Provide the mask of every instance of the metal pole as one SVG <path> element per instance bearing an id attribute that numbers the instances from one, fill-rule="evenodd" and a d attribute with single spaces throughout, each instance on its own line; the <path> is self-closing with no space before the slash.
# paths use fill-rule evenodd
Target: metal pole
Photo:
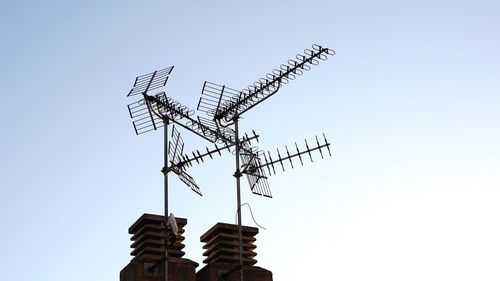
<path id="1" fill-rule="evenodd" d="M 164 274 L 165 276 L 163 280 L 168 281 L 168 259 L 169 261 L 168 252 L 168 170 L 167 172 L 168 163 L 168 119 L 165 117 L 163 121 L 164 125 L 164 167 L 163 171 L 164 175 L 164 224 L 165 230 L 164 228 L 165 234 L 165 265 Z"/>
<path id="2" fill-rule="evenodd" d="M 238 227 L 238 236 L 239 254 L 240 276 L 240 280 L 242 281 L 244 280 L 243 273 L 243 257 L 242 234 L 242 230 L 241 207 L 241 202 L 240 183 L 240 179 L 242 175 L 240 169 L 240 149 L 239 134 L 238 121 L 238 117 L 235 117 L 234 121 L 235 125 L 235 137 L 236 147 L 235 151 L 236 157 L 236 171 L 234 175 L 236 177 L 237 193 L 237 205 Z"/>

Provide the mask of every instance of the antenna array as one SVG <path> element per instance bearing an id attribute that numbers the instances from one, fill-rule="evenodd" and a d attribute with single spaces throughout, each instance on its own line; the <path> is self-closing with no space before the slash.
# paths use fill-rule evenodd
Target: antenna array
<path id="1" fill-rule="evenodd" d="M 281 156 L 279 149 L 273 161 L 270 151 L 266 154 L 250 143 L 254 140 L 258 142 L 258 136 L 254 131 L 252 136 L 245 134 L 241 139 L 238 126 L 241 115 L 275 94 L 281 87 L 313 67 L 336 53 L 332 50 L 318 45 L 312 45 L 312 47 L 297 55 L 241 91 L 233 89 L 223 85 L 205 81 L 198 104 L 197 109 L 205 113 L 209 118 L 194 116 L 194 111 L 168 96 L 162 91 L 153 94 L 149 93 L 165 86 L 172 71 L 173 66 L 137 77 L 132 88 L 127 96 L 143 95 L 141 99 L 127 106 L 137 136 L 164 127 L 164 166 L 162 170 L 165 181 L 165 225 L 168 225 L 168 173 L 173 172 L 178 175 L 179 179 L 196 193 L 201 195 L 200 189 L 192 177 L 186 173 L 186 168 L 192 166 L 194 162 L 201 163 L 208 157 L 212 159 L 214 155 L 222 155 L 222 151 L 227 150 L 235 155 L 236 169 L 234 175 L 236 179 L 238 220 L 240 273 L 242 279 L 243 262 L 240 181 L 241 175 L 246 175 L 252 193 L 268 197 L 273 197 L 266 177 L 276 174 L 275 164 L 279 164 L 285 172 L 284 162 L 289 162 L 293 169 L 293 159 L 298 158 L 303 166 L 303 155 L 308 154 L 312 163 L 312 152 L 319 152 L 323 159 L 323 149 L 327 149 L 331 157 L 330 146 L 323 133 L 324 143 L 321 144 L 316 136 L 316 145 L 311 148 L 305 140 L 305 149 L 300 150 L 295 142 L 295 151 L 290 152 L 285 145 L 286 155 Z M 207 152 L 193 151 L 191 156 L 184 153 L 184 143 L 177 129 L 173 127 L 170 143 L 168 139 L 168 124 L 175 124 L 214 144 L 214 148 L 205 147 Z M 165 279 L 168 280 L 168 249 L 165 253 Z"/>

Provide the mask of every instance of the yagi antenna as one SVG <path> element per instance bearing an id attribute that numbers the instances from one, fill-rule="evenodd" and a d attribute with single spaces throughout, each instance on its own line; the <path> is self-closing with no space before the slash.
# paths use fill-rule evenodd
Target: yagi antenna
<path id="1" fill-rule="evenodd" d="M 168 126 L 172 118 L 161 110 L 158 103 L 154 103 L 150 102 L 152 97 L 148 92 L 161 88 L 166 85 L 167 80 L 173 69 L 173 66 L 144 75 L 138 76 L 135 80 L 133 87 L 126 96 L 131 96 L 142 95 L 143 98 L 127 106 L 135 131 L 137 135 L 141 134 L 164 127 L 164 165 L 162 169 L 164 177 L 164 234 L 165 256 L 164 269 L 165 281 L 168 281 L 168 262 L 169 258 L 168 253 L 169 238 L 168 225 L 168 166 L 169 159 L 168 138 Z M 157 99 L 166 101 L 166 97 L 163 91 L 155 95 Z"/>
<path id="2" fill-rule="evenodd" d="M 288 161 L 291 168 L 294 169 L 293 160 L 294 159 L 299 157 L 301 165 L 303 165 L 302 157 L 301 156 L 305 154 L 309 155 L 310 161 L 313 162 L 313 160 L 311 152 L 319 152 L 322 160 L 324 157 L 322 149 L 326 149 L 331 157 L 330 146 L 331 144 L 327 140 L 323 133 L 324 143 L 321 145 L 316 135 L 317 145 L 311 148 L 309 146 L 306 139 L 305 142 L 304 140 L 306 149 L 300 150 L 295 142 L 296 152 L 290 153 L 288 146 L 284 145 L 287 155 L 288 156 L 282 157 L 278 148 L 276 149 L 277 153 L 277 157 L 273 159 L 270 152 L 268 152 L 268 156 L 266 156 L 266 153 L 259 153 L 259 155 L 263 155 L 264 161 L 265 162 L 256 167 L 262 169 L 267 167 L 268 173 L 268 177 L 277 173 L 273 165 L 279 163 L 283 171 L 285 171 L 285 165 Z M 272 168 L 272 174 L 270 168 Z"/>
<path id="3" fill-rule="evenodd" d="M 202 96 L 199 101 L 198 108 L 216 120 L 228 123 L 232 122 L 234 118 L 244 113 L 276 93 L 283 85 L 288 83 L 304 73 L 304 71 L 309 71 L 313 65 L 318 65 L 320 61 L 328 60 L 328 56 L 332 56 L 336 53 L 333 50 L 314 44 L 311 49 L 305 49 L 303 54 L 297 54 L 294 59 L 289 59 L 286 63 L 275 69 L 241 91 L 234 90 L 223 85 L 219 85 L 209 82 L 205 82 L 202 92 Z"/>
<path id="4" fill-rule="evenodd" d="M 287 156 L 282 156 L 277 149 L 277 160 L 273 160 L 268 152 L 269 160 L 265 159 L 266 163 L 262 163 L 257 147 L 251 147 L 248 143 L 239 141 L 239 129 L 238 125 L 240 116 L 276 93 L 285 84 L 294 79 L 305 71 L 309 71 L 313 65 L 317 65 L 335 54 L 333 50 L 317 45 L 312 45 L 312 49 L 307 49 L 302 53 L 297 55 L 255 82 L 243 90 L 239 91 L 229 87 L 206 81 L 203 86 L 197 109 L 204 112 L 214 121 L 217 130 L 232 126 L 236 142 L 235 151 L 236 170 L 234 174 L 236 178 L 238 223 L 239 244 L 240 276 L 243 276 L 243 250 L 241 241 L 242 233 L 240 187 L 240 176 L 246 174 L 252 192 L 268 197 L 272 197 L 263 168 L 267 168 L 270 174 L 271 168 L 275 174 L 274 164 L 280 163 L 281 169 L 285 170 L 283 161 L 288 160 L 293 168 L 292 158 L 298 157 L 303 165 L 302 155 L 307 153 L 312 161 L 311 152 L 318 150 L 322 156 L 321 148 L 330 148 L 325 139 L 325 145 L 319 145 L 311 149 L 306 141 L 306 150 L 299 151 L 297 147 L 297 153 L 291 154 L 286 147 Z"/>

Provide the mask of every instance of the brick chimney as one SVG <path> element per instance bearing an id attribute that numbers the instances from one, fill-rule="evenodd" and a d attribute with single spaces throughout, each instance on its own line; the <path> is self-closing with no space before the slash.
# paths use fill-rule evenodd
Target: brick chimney
<path id="1" fill-rule="evenodd" d="M 196 277 L 197 281 L 240 281 L 239 253 L 238 234 L 238 226 L 232 224 L 218 223 L 200 237 L 200 241 L 206 244 L 202 247 L 206 250 L 203 255 L 207 257 L 203 262 L 207 265 L 199 270 Z M 255 249 L 256 236 L 258 233 L 258 228 L 243 226 L 242 230 L 243 250 L 243 276 L 245 281 L 272 281 L 272 272 L 263 268 L 254 265 L 257 263 Z"/>
<path id="2" fill-rule="evenodd" d="M 164 280 L 164 269 L 165 233 L 163 229 L 164 216 L 148 214 L 144 214 L 129 228 L 128 232 L 132 235 L 131 239 L 133 242 L 131 246 L 132 250 L 131 254 L 133 257 L 129 264 L 120 272 L 120 281 L 160 281 Z M 179 229 L 178 234 L 174 243 L 168 248 L 169 256 L 169 281 L 196 281 L 196 275 L 195 270 L 198 264 L 191 260 L 183 258 L 185 253 L 182 251 L 184 247 L 183 240 L 184 227 L 187 223 L 187 220 L 183 218 L 175 218 Z"/>

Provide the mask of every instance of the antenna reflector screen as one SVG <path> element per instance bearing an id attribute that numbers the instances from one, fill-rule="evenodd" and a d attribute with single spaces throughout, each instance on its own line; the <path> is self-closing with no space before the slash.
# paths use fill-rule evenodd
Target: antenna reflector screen
<path id="1" fill-rule="evenodd" d="M 168 78 L 172 71 L 174 66 L 162 69 L 143 75 L 136 77 L 133 87 L 129 92 L 127 96 L 132 96 L 146 93 L 149 91 L 157 89 L 162 87 L 166 85 Z"/>

